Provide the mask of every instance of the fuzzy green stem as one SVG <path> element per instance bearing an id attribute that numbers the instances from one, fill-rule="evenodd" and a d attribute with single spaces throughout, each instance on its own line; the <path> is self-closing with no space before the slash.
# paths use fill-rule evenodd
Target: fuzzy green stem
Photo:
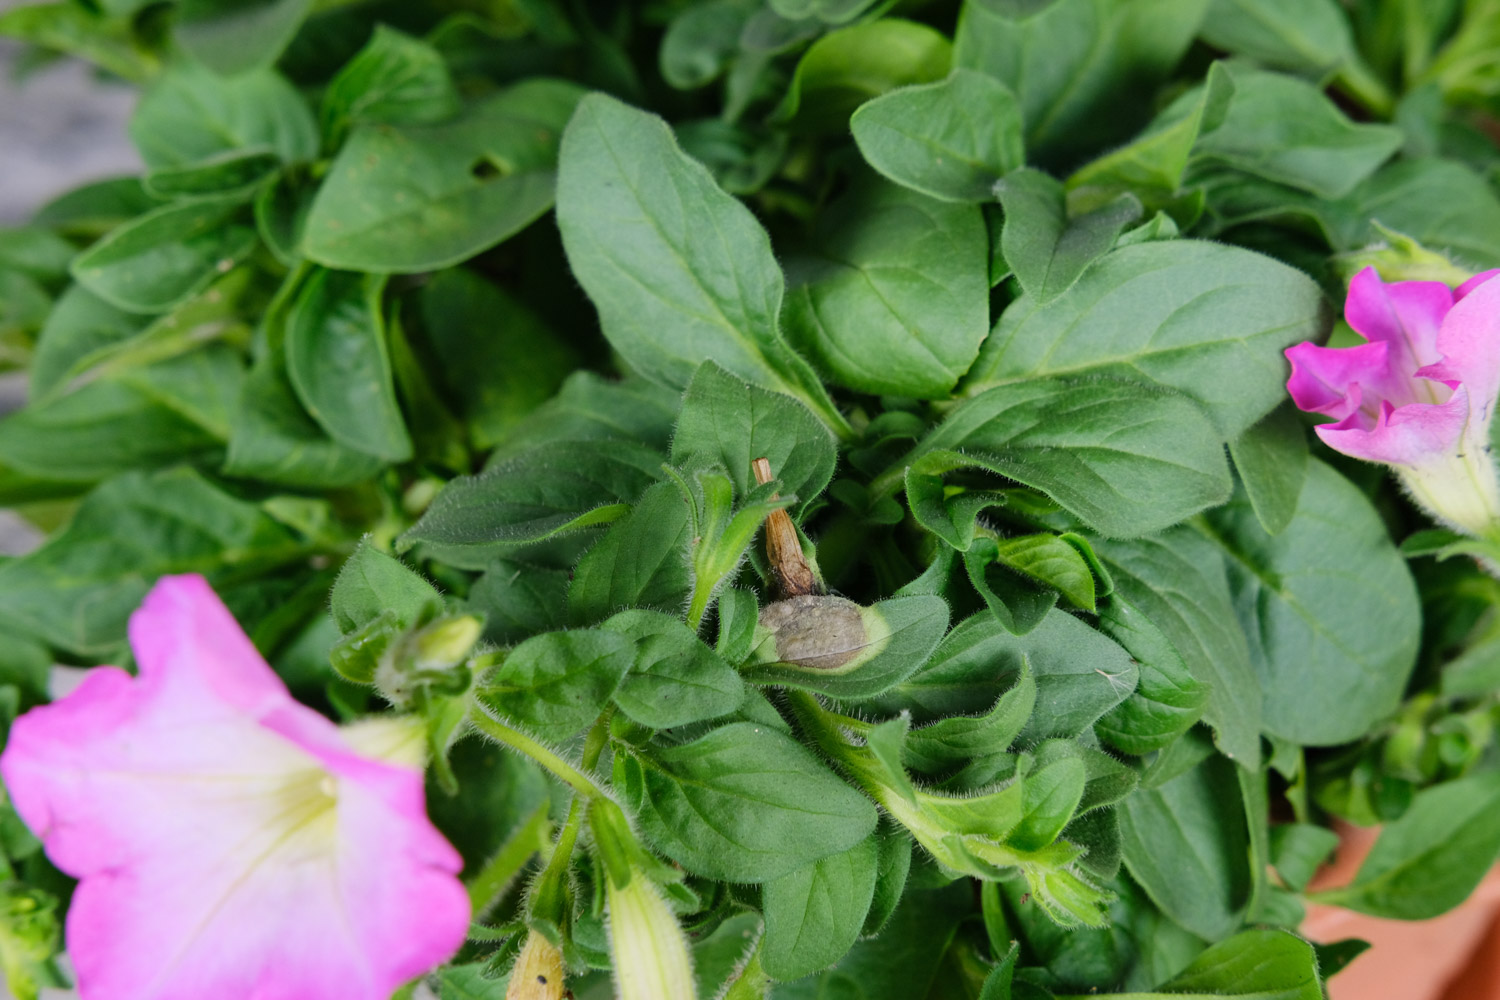
<path id="1" fill-rule="evenodd" d="M 470 714 L 471 722 L 479 731 L 529 757 L 586 798 L 604 797 L 605 793 L 593 779 L 565 760 L 559 755 L 533 738 L 493 717 L 482 706 L 476 706 L 476 710 Z"/>

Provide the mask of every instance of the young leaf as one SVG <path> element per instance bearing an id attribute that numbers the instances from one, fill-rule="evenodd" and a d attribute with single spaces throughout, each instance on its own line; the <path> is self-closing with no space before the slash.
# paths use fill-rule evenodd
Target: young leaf
<path id="1" fill-rule="evenodd" d="M 841 958 L 860 936 L 873 898 L 879 870 L 878 837 L 871 835 L 846 851 L 824 857 L 766 883 L 761 891 L 766 930 L 760 958 L 766 972 L 778 981 L 792 981 L 831 965 Z"/>
<path id="2" fill-rule="evenodd" d="M 1311 461 L 1295 517 L 1279 536 L 1265 534 L 1244 495 L 1210 516 L 1214 540 L 1227 552 L 1231 587 L 1263 693 L 1263 726 L 1268 733 L 1305 745 L 1333 745 L 1353 741 L 1396 708 L 1414 665 L 1420 639 L 1421 613 L 1415 586 L 1377 513 L 1359 489 L 1323 463 Z"/>
<path id="3" fill-rule="evenodd" d="M 565 611 L 569 579 L 568 571 L 497 559 L 469 589 L 466 606 L 471 612 L 482 614 L 485 621 L 485 638 L 498 643 L 515 643 L 537 633 L 563 629 L 567 624 Z"/>
<path id="4" fill-rule="evenodd" d="M 434 270 L 462 261 L 520 231 L 551 207 L 558 138 L 583 91 L 574 85 L 553 79 L 525 80 L 469 106 L 459 118 L 443 124 L 398 126 L 374 125 L 356 128 L 334 161 L 308 213 L 303 248 L 307 257 L 326 266 L 382 273 L 406 273 Z"/>
<path id="5" fill-rule="evenodd" d="M 1062 183 L 1039 171 L 1027 167 L 1010 174 L 996 185 L 996 193 L 1005 211 L 1000 247 L 1006 263 L 1032 301 L 1044 305 L 1067 291 L 1091 263 L 1111 249 L 1122 231 L 1141 216 L 1141 204 L 1131 195 L 1123 196 L 1079 218 L 1068 220 Z"/>
<path id="6" fill-rule="evenodd" d="M 861 183 L 822 213 L 806 253 L 788 260 L 787 334 L 837 382 L 860 391 L 930 398 L 945 398 L 972 363 L 987 332 L 987 244 L 981 213 L 973 205 L 944 203 L 876 178 Z"/>
<path id="7" fill-rule="evenodd" d="M 330 594 L 331 612 L 340 632 L 347 634 L 358 629 L 388 610 L 404 625 L 414 623 L 426 607 L 441 602 L 441 594 L 426 580 L 398 560 L 374 547 L 370 540 L 366 538 L 344 564 Z"/>
<path id="8" fill-rule="evenodd" d="M 572 270 L 599 310 L 605 336 L 631 367 L 657 382 L 684 387 L 702 360 L 712 360 L 730 372 L 753 383 L 798 397 L 833 428 L 844 425 L 810 368 L 786 346 L 777 329 L 784 283 L 765 232 L 744 206 L 720 189 L 702 165 L 683 155 L 665 121 L 595 93 L 580 103 L 563 139 L 558 178 L 558 222 Z"/>
<path id="9" fill-rule="evenodd" d="M 1100 612 L 1099 629 L 1126 649 L 1139 665 L 1139 683 L 1128 698 L 1101 718 L 1094 729 L 1102 739 L 1125 752 L 1140 755 L 1165 748 L 1183 734 L 1202 716 L 1211 687 L 1193 676 L 1179 652 L 1150 618 L 1121 594 L 1113 594 Z"/>
<path id="10" fill-rule="evenodd" d="M 1039 378 L 993 387 L 961 405 L 904 460 L 906 465 L 930 476 L 961 468 L 979 466 L 1040 490 L 1091 526 L 1111 536 L 1131 536 L 1159 530 L 1227 499 L 1230 483 L 1219 437 L 1201 410 L 1185 397 L 1125 382 L 1099 380 L 1083 382 Z"/>
<path id="11" fill-rule="evenodd" d="M 898 89 L 863 104 L 849 121 L 853 136 L 867 162 L 887 178 L 923 194 L 944 200 L 986 202 L 992 200 L 998 180 L 1024 163 L 1021 116 L 1014 96 L 1000 81 L 981 73 L 959 68 L 944 81 Z"/>
<path id="12" fill-rule="evenodd" d="M 510 652 L 498 667 L 480 679 L 478 697 L 482 704 L 546 741 L 570 740 L 599 716 L 630 669 L 634 658 L 633 642 L 618 633 L 592 629 L 542 634 L 526 641 Z"/>
<path id="13" fill-rule="evenodd" d="M 692 540 L 687 502 L 674 483 L 658 483 L 645 491 L 629 513 L 611 527 L 577 564 L 569 591 L 569 612 L 572 622 L 580 624 L 597 621 L 623 606 L 651 607 L 676 613 L 686 606 L 692 583 L 687 558 Z"/>
<path id="14" fill-rule="evenodd" d="M 904 746 L 904 763 L 919 770 L 933 772 L 968 760 L 1002 753 L 1010 747 L 1029 720 L 1037 699 L 1037 683 L 1025 661 L 1014 685 L 998 698 L 992 708 L 982 716 L 952 715 L 911 731 Z"/>
<path id="15" fill-rule="evenodd" d="M 288 316 L 285 344 L 287 372 L 294 389 L 311 416 L 338 443 L 388 461 L 402 461 L 412 456 L 412 443 L 396 400 L 381 303 L 385 281 L 380 277 L 319 269 L 306 279 Z"/>
<path id="16" fill-rule="evenodd" d="M 694 457 L 727 469 L 738 497 L 745 497 L 757 486 L 751 463 L 758 458 L 766 458 L 783 491 L 808 504 L 820 495 L 831 478 L 836 460 L 836 445 L 827 428 L 805 407 L 792 398 L 748 384 L 708 360 L 696 371 L 683 397 L 671 454 L 672 463 L 685 466 Z"/>
<path id="17" fill-rule="evenodd" d="M 971 583 L 990 610 L 1005 629 L 1015 635 L 1024 635 L 1036 627 L 1057 602 L 1057 591 L 1048 587 L 1014 566 L 1001 556 L 1000 543 L 991 538 L 980 538 L 964 552 L 964 564 Z"/>
<path id="18" fill-rule="evenodd" d="M 378 24 L 368 44 L 337 73 L 324 92 L 320 121 L 327 145 L 336 148 L 351 125 L 371 123 L 398 125 L 428 124 L 452 117 L 460 109 L 460 98 L 440 53 L 427 44 L 387 26 Z"/>
<path id="19" fill-rule="evenodd" d="M 1084 272 L 1066 294 L 1043 306 L 1027 295 L 1008 307 L 986 343 L 966 383 L 969 395 L 1001 382 L 1052 375 L 1074 377 L 1088 375 L 1148 381 L 1177 390 L 1202 404 L 1223 436 L 1234 437 L 1284 399 L 1285 363 L 1280 351 L 1298 341 L 1320 337 L 1325 319 L 1323 294 L 1305 274 L 1278 262 L 1238 248 L 1194 240 L 1171 240 L 1130 245 L 1109 253 Z"/>
<path id="20" fill-rule="evenodd" d="M 738 673 L 677 618 L 657 611 L 630 610 L 619 613 L 602 623 L 601 629 L 627 636 L 635 645 L 635 661 L 614 698 L 621 711 L 635 722 L 655 729 L 667 729 L 731 714 L 744 702 L 746 688 Z"/>
<path id="21" fill-rule="evenodd" d="M 664 853 L 698 875 L 730 881 L 758 883 L 782 876 L 813 860 L 847 850 L 866 838 L 875 826 L 876 813 L 869 801 L 832 775 L 817 757 L 781 732 L 745 722 L 723 726 L 687 744 L 617 755 L 615 782 L 648 838 Z"/>

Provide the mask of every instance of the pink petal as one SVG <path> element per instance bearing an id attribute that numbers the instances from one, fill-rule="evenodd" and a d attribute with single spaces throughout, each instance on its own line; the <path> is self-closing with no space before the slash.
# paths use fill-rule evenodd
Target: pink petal
<path id="1" fill-rule="evenodd" d="M 1453 304 L 1453 292 L 1442 282 L 1405 282 L 1383 283 L 1374 267 L 1366 267 L 1351 280 L 1345 307 L 1346 321 L 1370 342 L 1385 342 L 1392 346 L 1391 363 L 1407 374 L 1438 359 L 1437 333 L 1444 318 Z"/>
<path id="2" fill-rule="evenodd" d="M 1417 373 L 1422 377 L 1454 383 L 1463 383 L 1475 405 L 1474 418 L 1479 426 L 1488 426 L 1497 393 L 1500 389 L 1500 281 L 1487 281 L 1478 285 L 1456 304 L 1444 322 L 1438 338 L 1441 360 L 1423 368 Z"/>
<path id="3" fill-rule="evenodd" d="M 1460 300 L 1493 277 L 1500 274 L 1500 269 L 1492 269 L 1477 274 L 1460 285 L 1454 292 L 1455 301 Z"/>
<path id="4" fill-rule="evenodd" d="M 1360 384 L 1381 384 L 1389 381 L 1388 343 L 1378 342 L 1344 348 L 1324 348 L 1310 342 L 1303 342 L 1283 351 L 1293 368 L 1287 387 L 1296 405 L 1304 411 L 1321 413 L 1342 420 L 1360 407 Z"/>
<path id="5" fill-rule="evenodd" d="M 1367 427 L 1368 419 L 1358 412 L 1337 423 L 1319 425 L 1315 429 L 1325 443 L 1344 454 L 1369 461 L 1397 465 L 1420 465 L 1436 456 L 1451 453 L 1463 432 L 1468 419 L 1468 396 L 1464 387 L 1457 388 L 1449 400 L 1440 404 L 1409 404 L 1398 408 L 1384 402 L 1374 427 Z"/>
<path id="6" fill-rule="evenodd" d="M 421 772 L 364 758 L 350 748 L 333 722 L 295 702 L 201 578 L 171 578 L 158 583 L 130 624 L 142 676 L 134 680 L 116 668 L 96 668 L 71 695 L 16 720 L 0 768 L 15 806 L 60 868 L 82 879 L 68 915 L 68 942 L 85 1000 L 172 1000 L 218 995 L 267 1000 L 384 1000 L 402 982 L 441 962 L 462 943 L 469 915 L 468 899 L 456 876 L 462 861 L 426 818 Z"/>

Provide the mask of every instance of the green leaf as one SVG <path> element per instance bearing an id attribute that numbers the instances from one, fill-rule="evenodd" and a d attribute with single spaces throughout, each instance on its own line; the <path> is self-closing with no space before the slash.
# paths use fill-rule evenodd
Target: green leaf
<path id="1" fill-rule="evenodd" d="M 882 821 L 875 834 L 878 852 L 877 875 L 873 896 L 861 933 L 861 937 L 871 937 L 881 933 L 903 898 L 911 868 L 913 840 L 909 833 L 896 822 L 887 818 Z"/>
<path id="2" fill-rule="evenodd" d="M 761 893 L 766 930 L 760 957 L 766 972 L 779 981 L 791 981 L 832 965 L 845 954 L 860 936 L 873 898 L 878 875 L 879 855 L 876 836 L 869 836 L 845 852 L 829 855 L 780 877 L 766 882 Z"/>
<path id="3" fill-rule="evenodd" d="M 1085 271 L 1067 293 L 1045 305 L 1025 295 L 1003 312 L 965 383 L 969 395 L 1005 381 L 1046 376 L 1099 376 L 1146 381 L 1178 390 L 1203 405 L 1221 434 L 1232 439 L 1284 399 L 1285 362 L 1280 351 L 1296 342 L 1321 337 L 1326 316 L 1322 292 L 1306 275 L 1283 264 L 1241 249 L 1197 240 L 1170 240 L 1130 245 L 1108 253 Z"/>
<path id="4" fill-rule="evenodd" d="M 1333 745 L 1353 741 L 1397 708 L 1414 665 L 1420 641 L 1421 615 L 1418 597 L 1404 561 L 1388 537 L 1384 524 L 1362 492 L 1330 467 L 1311 461 L 1295 517 L 1279 536 L 1266 535 L 1242 494 L 1226 507 L 1209 515 L 1215 542 L 1226 551 L 1230 585 L 1263 693 L 1262 725 L 1267 733 L 1305 745 Z"/>
<path id="5" fill-rule="evenodd" d="M 486 464 L 491 467 L 527 451 L 558 442 L 594 440 L 623 440 L 644 445 L 664 454 L 668 449 L 681 401 L 678 393 L 638 378 L 620 381 L 608 380 L 591 371 L 577 371 L 567 377 L 557 395 L 508 427 L 499 446 Z"/>
<path id="6" fill-rule="evenodd" d="M 952 64 L 952 45 L 946 37 L 931 27 L 896 18 L 881 19 L 836 30 L 820 38 L 801 56 L 776 117 L 800 131 L 842 132 L 848 127 L 849 117 L 860 105 L 898 87 L 941 80 L 948 75 Z"/>
<path id="7" fill-rule="evenodd" d="M 1118 593 L 1159 630 L 1184 661 L 1193 678 L 1208 689 L 1203 718 L 1214 729 L 1217 744 L 1226 755 L 1250 769 L 1260 764 L 1261 694 L 1245 635 L 1236 618 L 1223 557 L 1219 550 L 1195 531 L 1184 527 L 1152 538 L 1126 542 L 1094 540 L 1095 547 L 1112 575 Z M 1147 646 L 1132 645 L 1159 661 L 1166 661 L 1165 655 Z"/>
<path id="8" fill-rule="evenodd" d="M 195 459 L 212 461 L 222 443 L 212 433 L 141 385 L 106 379 L 96 381 L 67 395 L 30 406 L 0 420 L 0 468 L 33 482 L 0 487 L 0 495 L 10 495 L 11 502 L 34 497 L 75 495 L 91 485 L 118 473 L 155 468 Z"/>
<path id="9" fill-rule="evenodd" d="M 766 606 L 763 610 L 751 661 L 742 667 L 743 676 L 757 683 L 796 687 L 840 698 L 857 700 L 876 696 L 904 680 L 925 663 L 941 639 L 948 623 L 948 606 L 941 598 L 932 596 L 893 597 L 865 609 L 839 598 L 800 597 Z"/>
<path id="10" fill-rule="evenodd" d="M 450 400 L 468 425 L 475 447 L 487 449 L 505 438 L 506 432 L 555 393 L 578 363 L 578 356 L 532 310 L 506 290 L 463 268 L 440 271 L 423 288 L 420 302 L 423 325 Z"/>
<path id="11" fill-rule="evenodd" d="M 1020 637 L 1010 633 L 986 611 L 962 621 L 946 636 L 924 668 L 875 703 L 884 711 L 910 710 L 918 722 L 990 710 L 1005 692 L 1018 684 L 1028 668 L 1036 684 L 1035 708 L 1018 738 L 1024 741 L 1079 735 L 1130 692 L 1136 683 L 1136 666 L 1126 651 L 1073 616 L 1053 609 L 1037 628 Z"/>
<path id="12" fill-rule="evenodd" d="M 662 78 L 675 89 L 688 90 L 705 86 L 724 73 L 741 51 L 741 34 L 755 7 L 746 0 L 712 0 L 708 2 L 682 8 L 672 19 L 661 41 L 659 64 Z"/>
<path id="13" fill-rule="evenodd" d="M 1124 382 L 1103 380 L 1078 382 L 1040 378 L 994 387 L 963 403 L 905 459 L 907 465 L 931 476 L 966 467 L 984 468 L 1038 489 L 1096 529 L 1113 536 L 1137 535 L 1163 528 L 1225 500 L 1231 488 L 1221 443 L 1203 412 L 1186 397 Z"/>
<path id="14" fill-rule="evenodd" d="M 48 229 L 39 228 L 43 224 L 39 221 L 36 226 L 0 229 L 0 267 L 20 272 L 32 278 L 47 281 L 63 278 L 67 275 L 69 263 L 77 251 L 75 245 Z"/>
<path id="15" fill-rule="evenodd" d="M 305 281 L 288 317 L 285 343 L 287 371 L 294 389 L 312 417 L 341 445 L 390 461 L 402 461 L 412 457 L 412 443 L 395 397 L 381 306 L 384 278 L 319 269 Z"/>
<path id="16" fill-rule="evenodd" d="M 1230 66 L 1234 92 L 1221 123 L 1198 138 L 1194 155 L 1215 159 L 1269 180 L 1302 188 L 1329 200 L 1345 196 L 1402 146 L 1402 132 L 1392 126 L 1354 123 L 1318 88 L 1294 77 Z"/>
<path id="17" fill-rule="evenodd" d="M 575 569 L 568 602 L 571 621 L 581 624 L 601 620 L 620 607 L 639 606 L 677 612 L 686 606 L 692 586 L 687 558 L 691 540 L 688 504 L 674 483 L 664 482 L 648 488 L 626 516 L 616 522 L 582 558 Z"/>
<path id="18" fill-rule="evenodd" d="M 324 92 L 320 122 L 328 146 L 337 146 L 351 126 L 361 124 L 419 125 L 442 121 L 457 114 L 462 103 L 441 54 L 429 45 L 386 25 L 378 25 L 368 43 L 337 73 Z"/>
<path id="19" fill-rule="evenodd" d="M 710 360 L 751 383 L 796 396 L 834 429 L 844 425 L 810 368 L 786 346 L 777 329 L 784 283 L 765 231 L 743 205 L 720 189 L 703 166 L 683 155 L 665 121 L 596 93 L 581 101 L 563 139 L 558 182 L 558 222 L 573 272 L 598 309 L 605 335 L 631 368 L 664 385 L 685 386 L 703 360 Z"/>
<path id="20" fill-rule="evenodd" d="M 484 705 L 546 741 L 561 742 L 572 738 L 598 718 L 636 659 L 633 643 L 625 636 L 599 628 L 542 634 L 520 644 L 495 668 L 480 679 L 478 697 Z"/>
<path id="21" fill-rule="evenodd" d="M 1290 888 L 1299 892 L 1303 891 L 1317 870 L 1339 845 L 1340 839 L 1336 832 L 1324 827 L 1303 823 L 1283 823 L 1270 827 L 1270 841 L 1271 861 L 1280 877 Z"/>
<path id="22" fill-rule="evenodd" d="M 304 551 L 300 543 L 256 506 L 229 496 L 192 471 L 183 469 L 153 474 L 130 472 L 111 480 L 85 498 L 67 527 L 34 552 L 0 564 L 0 616 L 14 632 L 33 636 L 82 657 L 111 656 L 125 640 L 126 622 L 156 578 L 169 573 L 244 574 L 297 559 Z"/>
<path id="23" fill-rule="evenodd" d="M 1027 147 L 1046 157 L 1068 158 L 1129 134 L 1145 108 L 1139 98 L 1169 74 L 1190 45 L 1208 0 L 1127 0 L 1064 0 L 1043 4 L 1010 4 L 969 0 L 963 6 L 955 40 L 955 65 L 984 71 L 1006 84 L 1019 100 L 1025 122 Z"/>
<path id="24" fill-rule="evenodd" d="M 1023 850 L 1038 850 L 1052 843 L 1075 814 L 1083 795 L 1086 779 L 1085 765 L 1078 757 L 1059 755 L 1042 763 L 1026 775 L 1022 784 L 1024 814 L 1019 824 L 1005 835 L 1005 842 Z"/>
<path id="25" fill-rule="evenodd" d="M 1283 404 L 1230 442 L 1230 453 L 1241 482 L 1262 527 L 1269 534 L 1278 535 L 1292 522 L 1307 474 L 1309 452 L 1305 429 L 1292 403 Z"/>
<path id="26" fill-rule="evenodd" d="M 1086 164 L 1069 176 L 1065 184 L 1072 197 L 1092 204 L 1102 204 L 1125 190 L 1134 193 L 1148 208 L 1166 207 L 1179 191 L 1198 137 L 1221 124 L 1234 92 L 1234 82 L 1224 65 L 1217 63 L 1211 66 L 1204 86 L 1178 99 L 1158 116 L 1138 137 L 1128 144 Z"/>
<path id="27" fill-rule="evenodd" d="M 10 7 L 0 15 L 0 34 L 47 49 L 75 55 L 94 62 L 125 80 L 145 81 L 160 69 L 156 55 L 139 46 L 128 21 L 110 18 L 91 8 L 68 0 L 49 3 L 31 3 Z"/>
<path id="28" fill-rule="evenodd" d="M 485 961 L 443 967 L 436 974 L 438 978 L 437 989 L 438 1000 L 503 1000 L 508 990 L 509 970 L 498 977 L 487 975 L 490 963 Z"/>
<path id="29" fill-rule="evenodd" d="M 1118 994 L 1119 1000 L 1167 1000 L 1174 997 L 1241 997 L 1247 1000 L 1320 1000 L 1324 995 L 1313 945 L 1291 932 L 1273 929 L 1254 929 L 1244 931 L 1207 949 L 1184 970 L 1161 988 L 1161 992 Z"/>
<path id="30" fill-rule="evenodd" d="M 911 730 L 904 747 L 904 762 L 920 771 L 938 772 L 952 765 L 1005 752 L 1017 738 L 1031 715 L 1037 699 L 1037 682 L 1024 662 L 1022 670 L 1014 685 L 1003 693 L 988 712 L 981 716 L 953 715 Z"/>
<path id="31" fill-rule="evenodd" d="M 786 314 L 789 335 L 835 382 L 860 391 L 944 399 L 974 360 L 987 333 L 987 239 L 981 213 L 972 205 L 942 202 L 873 177 L 860 184 L 820 215 L 806 252 L 787 261 L 789 290 Z"/>
<path id="32" fill-rule="evenodd" d="M 1488 772 L 1433 786 L 1417 793 L 1408 810 L 1398 819 L 1386 825 L 1350 886 L 1317 894 L 1316 900 L 1381 917 L 1405 920 L 1425 920 L 1446 912 L 1466 900 L 1500 856 L 1500 775 Z"/>
<path id="33" fill-rule="evenodd" d="M 165 312 L 191 298 L 250 254 L 256 243 L 255 230 L 237 221 L 238 206 L 224 200 L 196 200 L 164 206 L 123 225 L 78 255 L 71 264 L 74 279 L 108 303 L 129 312 L 152 313 Z"/>
<path id="34" fill-rule="evenodd" d="M 872 832 L 877 816 L 870 802 L 831 774 L 818 758 L 782 732 L 745 721 L 721 727 L 687 744 L 617 755 L 615 782 L 651 843 L 695 874 L 729 881 L 758 883 L 785 875 L 813 860 L 850 849 Z"/>
<path id="35" fill-rule="evenodd" d="M 273 63 L 294 37 L 310 7 L 310 0 L 184 0 L 178 5 L 173 35 L 187 52 L 214 72 L 226 76 L 233 76 Z"/>
<path id="36" fill-rule="evenodd" d="M 466 601 L 468 609 L 485 617 L 485 638 L 498 643 L 515 643 L 539 632 L 559 630 L 566 626 L 566 606 L 569 575 L 567 571 L 497 559 L 471 587 Z"/>
<path id="37" fill-rule="evenodd" d="M 660 477 L 661 454 L 629 441 L 580 441 L 530 450 L 486 469 L 479 476 L 454 478 L 447 483 L 418 522 L 401 537 L 403 548 L 421 542 L 426 550 L 447 559 L 461 552 L 464 564 L 482 564 L 485 557 L 565 533 L 612 522 L 626 515 L 628 505 Z"/>
<path id="38" fill-rule="evenodd" d="M 1126 649 L 1139 664 L 1139 684 L 1127 699 L 1100 719 L 1095 728 L 1100 738 L 1127 753 L 1141 755 L 1167 747 L 1188 730 L 1202 716 L 1211 687 L 1193 676 L 1180 653 L 1151 619 L 1119 593 L 1112 595 L 1099 613 L 1099 629 Z"/>
<path id="39" fill-rule="evenodd" d="M 765 457 L 783 490 L 801 499 L 804 507 L 822 493 L 832 475 L 837 458 L 835 441 L 823 424 L 805 406 L 782 394 L 764 390 L 735 377 L 709 360 L 696 371 L 683 397 L 670 457 L 675 464 L 684 465 L 694 458 L 724 467 L 728 471 L 738 497 L 746 497 L 756 485 L 751 462 Z"/>
<path id="40" fill-rule="evenodd" d="M 512 236 L 540 216 L 552 205 L 558 139 L 582 92 L 576 85 L 553 80 L 525 80 L 469 106 L 458 119 L 438 125 L 368 125 L 355 128 L 333 163 L 307 217 L 303 249 L 307 257 L 326 266 L 383 273 L 406 273 L 434 270 L 460 262 Z"/>
<path id="41" fill-rule="evenodd" d="M 331 613 L 340 632 L 347 635 L 390 610 L 403 626 L 415 623 L 425 608 L 442 601 L 441 594 L 430 583 L 398 560 L 376 548 L 369 539 L 365 539 L 344 564 L 330 594 Z"/>
<path id="42" fill-rule="evenodd" d="M 730 714 L 744 702 L 746 688 L 736 671 L 677 618 L 657 611 L 632 610 L 622 612 L 604 621 L 599 628 L 627 636 L 634 644 L 634 663 L 613 699 L 623 713 L 635 722 L 655 729 L 668 729 Z"/>
<path id="43" fill-rule="evenodd" d="M 1217 48 L 1253 59 L 1269 67 L 1288 70 L 1316 78 L 1325 76 L 1351 57 L 1354 45 L 1347 17 L 1335 0 L 1212 0 L 1200 33 L 1205 41 Z"/>
<path id="44" fill-rule="evenodd" d="M 1221 939 L 1238 928 L 1251 895 L 1252 875 L 1249 863 L 1249 832 L 1234 763 L 1213 754 L 1196 767 L 1155 787 L 1141 787 L 1118 806 L 1125 863 L 1131 874 L 1162 911 L 1187 930 L 1210 940 Z"/>
<path id="45" fill-rule="evenodd" d="M 271 69 L 261 69 L 230 77 L 222 76 L 194 62 L 175 62 L 144 94 L 130 122 L 130 135 L 150 171 L 194 166 L 233 151 L 271 151 L 286 163 L 313 159 L 317 152 L 317 130 L 311 114 L 299 92 L 283 77 Z"/>
<path id="46" fill-rule="evenodd" d="M 1024 635 L 1036 627 L 1056 604 L 1058 593 L 1012 565 L 1001 553 L 1001 543 L 992 538 L 979 538 L 964 552 L 964 564 L 971 584 L 997 619 L 1007 631 L 1017 635 Z"/>
<path id="47" fill-rule="evenodd" d="M 1068 220 L 1062 184 L 1042 172 L 1025 167 L 1009 175 L 997 184 L 996 193 L 1004 209 L 1001 249 L 1005 262 L 1030 298 L 1043 306 L 1064 293 L 1076 282 L 1087 267 L 1112 248 L 1122 231 L 1141 216 L 1141 204 L 1128 194 L 1078 218 Z"/>
<path id="48" fill-rule="evenodd" d="M 887 178 L 923 194 L 944 200 L 986 202 L 992 200 L 999 179 L 1024 163 L 1021 117 L 1014 95 L 993 77 L 960 68 L 943 81 L 898 89 L 863 104 L 849 121 L 853 135 L 867 162 Z"/>

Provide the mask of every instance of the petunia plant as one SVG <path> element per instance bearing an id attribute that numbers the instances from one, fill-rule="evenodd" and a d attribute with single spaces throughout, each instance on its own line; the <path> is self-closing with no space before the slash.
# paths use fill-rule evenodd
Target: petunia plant
<path id="1" fill-rule="evenodd" d="M 55 0 L 7 5 L 0 22 L 30 72 L 65 56 L 140 94 L 128 128 L 143 169 L 66 192 L 0 234 L 0 363 L 26 382 L 26 404 L 0 419 L 0 503 L 46 538 L 0 561 L 0 969 L 19 1000 L 73 990 L 84 1000 L 586 1000 L 1248 998 L 1378 1000 L 1394 963 L 1443 963 L 1323 930 L 1335 908 L 1382 920 L 1422 920 L 1468 905 L 1500 855 L 1500 487 L 1493 452 L 1500 381 L 1500 46 L 1494 5 L 1337 0 Z M 1350 881 L 1323 868 L 1374 840 Z"/>

